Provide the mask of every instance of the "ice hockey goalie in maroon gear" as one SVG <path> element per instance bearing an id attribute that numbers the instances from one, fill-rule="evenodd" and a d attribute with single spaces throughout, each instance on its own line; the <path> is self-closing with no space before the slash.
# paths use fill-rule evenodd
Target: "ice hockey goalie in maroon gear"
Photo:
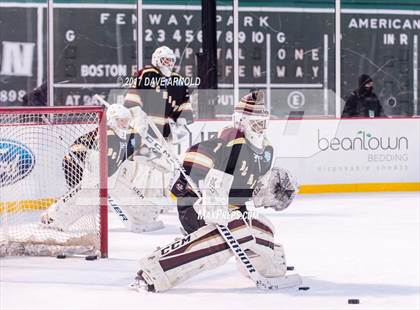
<path id="1" fill-rule="evenodd" d="M 227 226 L 258 272 L 265 277 L 282 279 L 287 271 L 283 246 L 274 240 L 274 225 L 262 214 L 247 213 L 245 202 L 253 200 L 255 207 L 272 207 L 276 210 L 282 210 L 289 205 L 295 188 L 290 183 L 287 174 L 278 169 L 270 169 L 274 150 L 265 137 L 269 116 L 264 106 L 263 93 L 259 91 L 253 91 L 242 98 L 235 108 L 233 127 L 222 129 L 217 138 L 207 140 L 192 146 L 185 155 L 183 165 L 188 176 L 189 185 L 184 177 L 179 177 L 172 188 L 172 192 L 177 198 L 177 205 L 180 219 L 185 231 L 184 236 L 165 246 L 161 246 L 151 254 L 141 259 L 133 287 L 150 291 L 162 292 L 200 273 L 223 265 L 233 256 L 233 253 L 215 225 Z M 194 186 L 194 191 L 200 191 L 200 202 L 190 186 Z M 255 194 L 261 199 L 255 200 L 261 202 L 257 205 L 254 200 Z M 239 264 L 239 269 L 243 272 L 243 265 Z M 259 189 L 257 194 L 254 188 Z"/>
<path id="2" fill-rule="evenodd" d="M 210 169 L 216 169 L 234 176 L 233 181 L 229 194 L 229 209 L 239 209 L 243 214 L 246 210 L 245 204 L 252 196 L 253 189 L 259 177 L 263 175 L 270 169 L 273 156 L 273 148 L 264 136 L 268 114 L 264 107 L 263 94 L 258 90 L 243 97 L 235 108 L 234 126 L 223 129 L 216 138 L 201 142 L 191 147 L 187 152 L 184 159 L 183 165 L 189 175 L 197 184 L 205 178 Z M 199 219 L 193 206 L 197 199 L 184 177 L 181 175 L 172 188 L 172 192 L 177 198 L 177 203 L 180 220 L 185 230 L 190 233 L 205 225 L 204 221 Z"/>

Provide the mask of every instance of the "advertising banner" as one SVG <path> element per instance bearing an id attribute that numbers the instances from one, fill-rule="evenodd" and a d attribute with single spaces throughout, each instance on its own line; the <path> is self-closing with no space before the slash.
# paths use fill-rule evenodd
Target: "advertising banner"
<path id="1" fill-rule="evenodd" d="M 403 190 L 416 188 L 420 191 L 420 119 L 382 119 L 376 120 L 362 119 L 357 120 L 274 120 L 270 122 L 268 133 L 269 140 L 274 147 L 276 164 L 291 171 L 301 185 L 311 192 L 322 192 L 325 188 L 329 191 L 355 191 L 358 184 L 372 184 L 366 190 L 378 188 L 399 189 Z M 220 129 L 230 124 L 230 122 L 206 121 L 193 124 L 194 132 L 201 132 L 192 136 L 191 143 L 196 143 L 204 139 L 214 137 Z M 390 183 L 388 187 L 379 184 Z M 328 185 L 326 188 L 318 186 Z"/>
<path id="2" fill-rule="evenodd" d="M 270 122 L 268 134 L 269 139 L 274 148 L 275 164 L 291 171 L 301 186 L 302 193 L 354 191 L 363 184 L 363 190 L 420 190 L 420 119 L 381 119 L 379 120 L 346 120 L 342 121 L 330 120 L 279 120 Z M 19 135 L 12 139 L 0 139 L 0 177 L 0 202 L 9 202 L 19 192 L 22 200 L 48 199 L 60 197 L 68 190 L 65 181 L 62 161 L 68 150 L 61 145 L 65 144 L 70 145 L 76 137 L 63 137 L 49 133 L 48 145 L 54 145 L 58 147 L 45 147 L 45 126 L 25 126 L 18 129 Z M 190 145 L 208 139 L 216 137 L 219 130 L 232 123 L 229 121 L 199 121 L 190 126 L 191 134 L 177 149 L 181 156 Z M 90 125 L 84 125 L 83 132 L 88 132 L 94 128 Z M 15 156 L 5 156 L 11 151 Z M 55 132 L 60 132 L 59 127 Z"/>

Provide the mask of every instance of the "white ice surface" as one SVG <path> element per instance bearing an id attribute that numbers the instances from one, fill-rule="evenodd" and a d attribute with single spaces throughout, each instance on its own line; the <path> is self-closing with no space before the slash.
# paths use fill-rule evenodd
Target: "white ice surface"
<path id="1" fill-rule="evenodd" d="M 110 214 L 110 239 L 109 258 L 95 261 L 87 261 L 82 258 L 70 258 L 64 259 L 33 257 L 12 257 L 0 259 L 0 309 L 212 309 L 420 309 L 420 303 L 420 263 L 420 213 L 420 193 L 389 193 L 299 196 L 289 209 L 279 213 L 263 211 L 275 224 L 277 231 L 277 240 L 283 243 L 288 261 L 303 278 L 304 285 L 311 287 L 307 292 L 291 289 L 269 292 L 256 289 L 252 283 L 237 272 L 234 260 L 217 269 L 203 273 L 165 293 L 140 293 L 128 289 L 128 285 L 136 274 L 138 258 L 149 253 L 156 247 L 170 242 L 179 234 L 177 217 L 175 212 L 162 216 L 167 225 L 163 231 L 141 234 L 125 232 L 115 216 Z M 360 305 L 347 305 L 348 298 L 360 298 Z"/>

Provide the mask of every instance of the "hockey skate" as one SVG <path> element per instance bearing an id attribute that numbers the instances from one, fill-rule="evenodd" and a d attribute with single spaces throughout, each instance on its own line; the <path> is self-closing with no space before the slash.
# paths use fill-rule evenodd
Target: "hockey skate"
<path id="1" fill-rule="evenodd" d="M 130 283 L 130 288 L 139 292 L 145 292 L 143 291 L 151 292 L 155 292 L 155 288 L 154 285 L 151 285 L 147 283 L 143 276 L 143 272 L 144 271 L 140 270 L 135 278 L 133 283 L 131 285 Z"/>
<path id="2" fill-rule="evenodd" d="M 49 229 L 55 230 L 63 232 L 64 230 L 64 228 L 60 226 L 50 214 L 48 209 L 46 212 L 42 213 L 40 220 L 41 223 L 39 225 L 40 228 Z M 49 208 L 55 208 L 55 205 L 54 205 Z"/>

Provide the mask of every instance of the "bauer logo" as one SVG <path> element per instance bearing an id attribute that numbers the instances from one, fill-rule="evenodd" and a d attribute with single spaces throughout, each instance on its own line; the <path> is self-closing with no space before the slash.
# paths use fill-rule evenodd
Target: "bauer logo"
<path id="1" fill-rule="evenodd" d="M 35 163 L 35 159 L 33 154 L 31 150 L 27 147 L 21 143 L 9 140 L 0 140 L 0 187 L 2 187 L 13 184 L 26 177 L 33 169 Z"/>

